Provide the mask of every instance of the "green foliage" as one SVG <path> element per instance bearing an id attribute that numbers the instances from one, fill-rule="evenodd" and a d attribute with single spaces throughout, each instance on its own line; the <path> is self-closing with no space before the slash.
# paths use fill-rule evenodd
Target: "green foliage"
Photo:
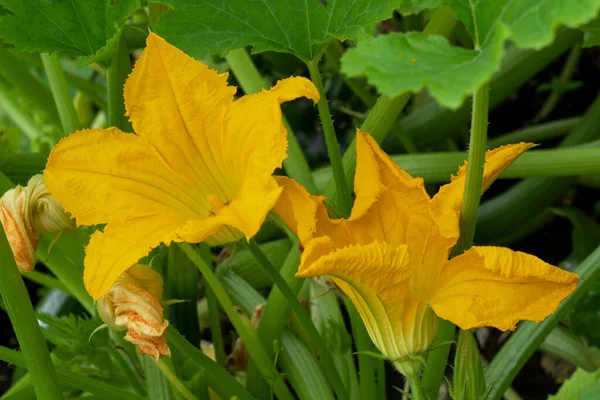
<path id="1" fill-rule="evenodd" d="M 532 0 L 516 2 L 505 0 L 483 0 L 476 2 L 465 0 L 445 0 L 456 12 L 456 16 L 462 21 L 474 40 L 475 50 L 469 50 L 451 46 L 446 40 L 435 36 L 424 38 L 415 33 L 385 35 L 361 44 L 355 49 L 348 51 L 342 60 L 342 71 L 351 76 L 365 75 L 378 89 L 381 93 L 390 96 L 397 96 L 407 91 L 415 91 L 427 86 L 432 96 L 442 105 L 453 109 L 460 106 L 465 97 L 486 81 L 499 69 L 504 53 L 504 42 L 510 39 L 522 48 L 541 49 L 552 42 L 556 28 L 561 25 L 575 27 L 591 20 L 596 14 L 600 6 L 600 0 L 582 0 L 576 8 L 559 0 L 544 1 Z"/>
<path id="2" fill-rule="evenodd" d="M 12 13 L 0 17 L 0 38 L 4 41 L 15 45 L 18 50 L 28 52 L 64 52 L 85 57 L 80 61 L 80 65 L 85 65 L 92 62 L 98 62 L 106 64 L 118 47 L 118 41 L 123 27 L 130 15 L 140 7 L 139 0 L 101 0 L 97 1 L 75 0 L 70 1 L 22 0 L 0 0 L 0 4 Z"/>
<path id="3" fill-rule="evenodd" d="M 552 395 L 547 398 L 550 400 L 596 400 L 600 398 L 600 370 L 591 373 L 581 369 L 578 369 L 561 387 L 559 391 L 556 395 Z"/>
<path id="4" fill-rule="evenodd" d="M 582 26 L 581 29 L 584 33 L 583 47 L 592 47 L 600 45 L 600 18 L 597 18 L 592 21 Z"/>
<path id="5" fill-rule="evenodd" d="M 173 8 L 161 17 L 155 31 L 171 43 L 198 59 L 214 52 L 224 56 L 229 50 L 252 45 L 254 53 L 269 51 L 285 52 L 294 54 L 306 61 L 311 61 L 319 58 L 327 43 L 332 38 L 357 40 L 371 36 L 371 29 L 376 22 L 390 17 L 399 1 L 393 0 L 372 1 L 368 0 L 303 0 L 258 1 L 232 0 L 165 0 L 167 4 Z"/>
<path id="6" fill-rule="evenodd" d="M 0 169 L 6 169 L 10 165 L 12 161 L 15 157 L 19 147 L 19 133 L 18 129 L 0 126 Z"/>
<path id="7" fill-rule="evenodd" d="M 572 271 L 600 244 L 600 225 L 592 219 L 582 212 L 575 208 L 555 208 L 550 210 L 556 215 L 569 219 L 573 226 L 571 239 L 572 243 L 572 249 L 570 255 L 562 262 L 560 266 L 565 269 Z"/>
<path id="8" fill-rule="evenodd" d="M 500 63 L 502 55 L 502 41 L 495 41 L 495 48 L 487 48 L 480 52 L 452 46 L 447 40 L 439 36 L 425 37 L 417 32 L 404 34 L 390 34 L 381 36 L 347 52 L 343 58 L 342 72 L 350 76 L 366 75 L 371 83 L 375 85 L 381 93 L 390 96 L 396 96 L 406 91 L 417 91 L 425 87 L 429 88 L 430 93 L 440 104 L 452 108 L 458 108 L 469 93 L 473 92 L 495 72 Z"/>
<path id="9" fill-rule="evenodd" d="M 55 346 L 52 353 L 67 365 L 73 371 L 104 378 L 108 377 L 112 368 L 108 354 L 109 339 L 107 330 L 98 331 L 92 336 L 93 331 L 102 323 L 98 320 L 71 315 L 60 317 L 39 313 L 38 320 L 47 325 L 45 332 L 45 338 Z"/>
<path id="10" fill-rule="evenodd" d="M 442 2 L 441 0 L 403 0 L 397 10 L 397 11 L 403 15 L 412 15 L 417 14 L 424 10 L 434 9 L 440 6 Z"/>

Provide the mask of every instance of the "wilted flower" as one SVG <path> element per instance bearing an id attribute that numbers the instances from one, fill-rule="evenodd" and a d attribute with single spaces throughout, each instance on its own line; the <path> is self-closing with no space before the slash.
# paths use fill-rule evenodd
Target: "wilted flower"
<path id="1" fill-rule="evenodd" d="M 104 322 L 111 328 L 117 330 L 128 330 L 125 339 L 136 345 L 141 354 L 147 354 L 156 359 L 163 355 L 170 356 L 170 351 L 166 342 L 166 330 L 169 324 L 163 317 L 163 309 L 160 303 L 163 283 L 162 277 L 148 266 L 136 264 L 122 274 L 106 294 L 98 299 L 97 304 L 98 313 Z"/>
<path id="2" fill-rule="evenodd" d="M 7 191 L 0 199 L 0 221 L 3 226 L 17 264 L 21 273 L 31 272 L 35 264 L 35 254 L 39 241 L 38 233 L 60 233 L 75 229 L 74 221 L 58 202 L 54 200 L 44 185 L 43 176 L 39 174 L 32 177 L 25 188 L 19 185 Z"/>

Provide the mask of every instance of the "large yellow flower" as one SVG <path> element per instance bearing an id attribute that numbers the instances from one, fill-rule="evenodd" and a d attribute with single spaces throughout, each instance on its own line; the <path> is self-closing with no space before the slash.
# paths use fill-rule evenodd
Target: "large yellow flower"
<path id="1" fill-rule="evenodd" d="M 125 85 L 125 105 L 136 134 L 124 133 L 115 128 L 79 131 L 62 140 L 51 152 L 44 174 L 45 183 L 53 196 L 76 218 L 79 225 L 107 224 L 103 232 L 94 233 L 86 250 L 84 281 L 89 292 L 95 299 L 104 294 L 124 271 L 159 244 L 173 241 L 204 242 L 214 245 L 254 236 L 282 191 L 271 175 L 286 157 L 287 133 L 282 123 L 280 103 L 304 96 L 317 101 L 320 95 L 309 80 L 297 77 L 282 80 L 271 90 L 232 101 L 237 88 L 226 85 L 228 74 L 219 74 L 193 59 L 154 34 L 150 34 L 145 49 Z"/>
<path id="2" fill-rule="evenodd" d="M 415 356 L 427 351 L 437 332 L 438 316 L 451 321 L 464 329 L 485 326 L 493 326 L 503 330 L 514 329 L 519 320 L 541 321 L 556 309 L 558 305 L 577 286 L 578 276 L 550 265 L 531 255 L 499 247 L 475 247 L 448 261 L 449 253 L 459 236 L 459 219 L 465 181 L 466 166 L 431 199 L 425 190 L 422 179 L 412 177 L 389 158 L 369 135 L 358 131 L 357 136 L 357 168 L 355 182 L 356 201 L 349 219 L 330 219 L 321 196 L 311 196 L 296 181 L 282 177 L 277 179 L 284 192 L 274 209 L 282 219 L 299 237 L 304 248 L 298 275 L 304 277 L 330 275 L 335 282 L 351 299 L 360 313 L 374 343 L 404 374 L 413 374 L 421 367 Z M 532 145 L 523 143 L 487 151 L 484 178 L 484 189 L 517 157 Z"/>

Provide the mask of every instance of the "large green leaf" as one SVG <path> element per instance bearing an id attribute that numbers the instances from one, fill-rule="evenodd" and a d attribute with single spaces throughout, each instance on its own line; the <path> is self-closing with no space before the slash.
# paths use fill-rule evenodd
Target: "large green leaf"
<path id="1" fill-rule="evenodd" d="M 591 400 L 600 398 L 600 370 L 591 373 L 581 369 L 578 369 L 562 386 L 557 394 L 549 396 L 547 400 L 582 400 L 589 399 Z"/>
<path id="2" fill-rule="evenodd" d="M 424 10 L 433 9 L 438 8 L 441 4 L 441 0 L 403 0 L 397 10 L 399 12 L 403 15 L 412 15 L 417 14 Z"/>
<path id="3" fill-rule="evenodd" d="M 537 49 L 543 48 L 552 42 L 555 30 L 562 25 L 576 27 L 593 19 L 600 7 L 600 0 L 579 0 L 575 8 L 574 3 L 558 0 L 523 0 L 519 1 L 505 0 L 443 0 L 447 4 L 455 9 L 457 18 L 461 20 L 472 36 L 475 44 L 474 51 L 451 46 L 446 40 L 434 36 L 418 39 L 413 33 L 382 36 L 360 44 L 345 55 L 342 60 L 342 71 L 351 77 L 365 75 L 381 92 L 389 96 L 396 96 L 407 91 L 428 87 L 432 96 L 442 105 L 456 109 L 467 95 L 491 77 L 499 68 L 504 52 L 504 44 L 507 39 L 515 42 L 519 47 Z"/>
<path id="4" fill-rule="evenodd" d="M 226 54 L 229 50 L 246 46 L 253 46 L 253 52 L 273 51 L 293 53 L 306 61 L 311 61 L 318 58 L 326 43 L 332 38 L 357 40 L 366 37 L 370 37 L 372 28 L 375 23 L 391 16 L 394 9 L 398 4 L 398 0 L 239 0 L 163 0 L 174 9 L 161 16 L 155 31 L 174 45 L 182 49 L 191 55 L 199 58 L 211 53 Z"/>
<path id="5" fill-rule="evenodd" d="M 440 104 L 453 108 L 459 107 L 467 95 L 474 91 L 494 73 L 499 66 L 503 53 L 501 40 L 495 41 L 496 47 L 490 46 L 482 51 L 476 51 L 452 46 L 445 38 L 436 35 L 425 37 L 419 33 L 414 32 L 405 34 L 391 34 L 378 37 L 348 52 L 343 58 L 342 71 L 349 76 L 366 75 L 370 83 L 376 86 L 382 94 L 394 97 L 406 91 L 417 91 L 427 86 L 430 93 Z"/>
<path id="6" fill-rule="evenodd" d="M 592 47 L 600 45 L 600 18 L 597 18 L 592 21 L 588 23 L 581 27 L 581 29 L 584 33 L 584 38 L 583 47 Z"/>
<path id="7" fill-rule="evenodd" d="M 0 4 L 13 13 L 0 16 L 0 38 L 5 42 L 13 44 L 18 50 L 28 52 L 64 52 L 85 57 L 80 64 L 97 61 L 102 63 L 108 61 L 116 48 L 120 32 L 130 15 L 140 7 L 139 0 L 69 0 L 0 0 Z"/>

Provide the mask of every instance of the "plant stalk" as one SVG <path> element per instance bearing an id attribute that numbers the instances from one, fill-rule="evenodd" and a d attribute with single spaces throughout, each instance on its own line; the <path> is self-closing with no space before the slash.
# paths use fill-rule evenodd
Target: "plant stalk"
<path id="1" fill-rule="evenodd" d="M 465 187 L 460 219 L 460 236 L 457 243 L 452 250 L 451 255 L 453 257 L 462 253 L 472 246 L 481 194 L 487 139 L 488 114 L 489 108 L 489 85 L 486 81 L 473 95 L 471 131 Z M 441 320 L 438 334 L 427 357 L 427 368 L 423 375 L 423 383 L 428 396 L 436 399 L 444 373 L 450 349 L 450 344 L 443 344 L 450 342 L 454 335 L 454 325 L 449 321 Z"/>
<path id="2" fill-rule="evenodd" d="M 303 327 L 317 351 L 322 368 L 329 380 L 331 385 L 339 399 L 345 399 L 349 398 L 345 388 L 336 368 L 330 353 L 327 348 L 322 338 L 312 322 L 310 316 L 298 300 L 293 292 L 279 273 L 275 267 L 262 250 L 253 240 L 247 242 L 246 246 L 269 275 L 275 284 L 279 289 L 300 321 Z"/>
<path id="3" fill-rule="evenodd" d="M 123 87 L 128 75 L 132 70 L 131 63 L 129 57 L 129 51 L 126 42 L 122 36 L 119 39 L 118 50 L 113 57 L 111 63 L 106 72 L 107 82 L 108 110 L 108 116 L 109 126 L 118 128 L 126 132 L 134 132 L 131 124 L 125 116 L 125 109 L 123 93 Z"/>
<path id="4" fill-rule="evenodd" d="M 341 154 L 336 136 L 330 111 L 318 66 L 318 59 L 308 64 L 310 76 L 320 95 L 320 98 L 317 104 L 321 120 L 326 145 L 332 168 L 337 195 L 337 199 L 336 203 L 338 211 L 342 217 L 348 217 L 352 208 L 350 191 L 347 182 L 342 162 Z"/>
<path id="5" fill-rule="evenodd" d="M 52 93 L 59 115 L 63 130 L 65 136 L 82 128 L 71 96 L 70 89 L 68 85 L 57 53 L 48 54 L 44 52 L 41 57 L 50 85 Z"/>
<path id="6" fill-rule="evenodd" d="M 188 243 L 180 243 L 178 244 L 185 253 L 198 268 L 206 282 L 213 290 L 216 296 L 232 324 L 244 342 L 252 359 L 257 365 L 263 377 L 268 379 L 272 386 L 278 398 L 285 400 L 293 400 L 292 395 L 279 374 L 272 378 L 273 361 L 264 347 L 253 328 L 243 321 L 234 304 L 210 267 L 194 249 Z"/>
<path id="7" fill-rule="evenodd" d="M 6 239 L 4 231 L 0 229 L 0 272 L 0 292 L 9 316 L 28 369 L 31 375 L 36 397 L 42 400 L 55 400 L 64 398 L 59 383 L 47 346 L 40 328 L 26 288 L 13 257 L 12 251 Z"/>

